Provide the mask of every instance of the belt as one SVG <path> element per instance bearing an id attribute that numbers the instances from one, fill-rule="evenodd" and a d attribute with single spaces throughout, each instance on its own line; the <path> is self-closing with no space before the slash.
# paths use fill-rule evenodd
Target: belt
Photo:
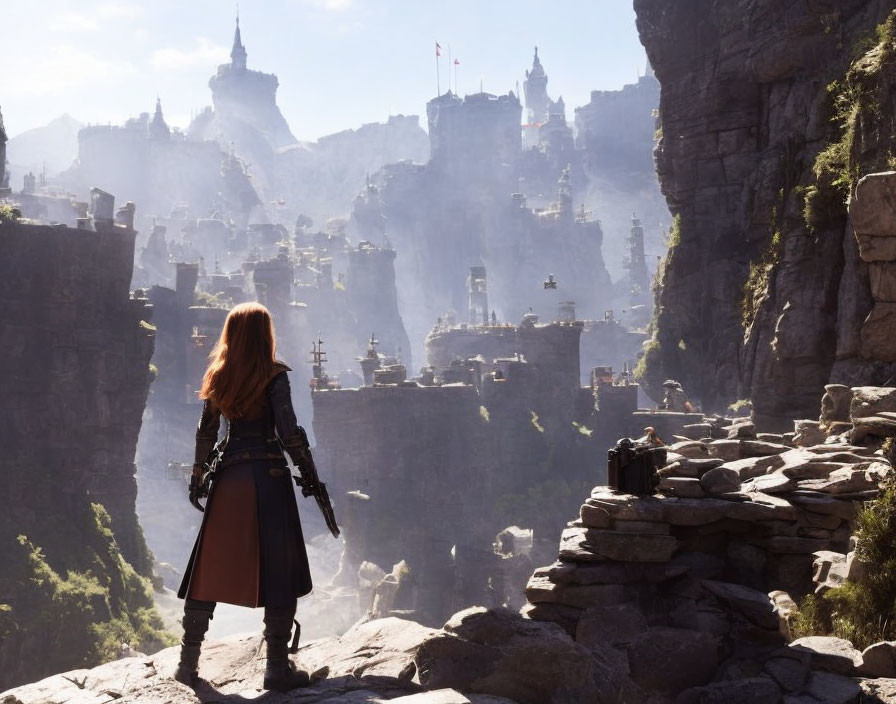
<path id="1" fill-rule="evenodd" d="M 221 462 L 222 468 L 237 463 L 253 460 L 265 460 L 269 461 L 278 460 L 282 461 L 285 460 L 284 456 L 282 452 L 260 452 L 257 448 L 233 452 L 226 452 Z"/>

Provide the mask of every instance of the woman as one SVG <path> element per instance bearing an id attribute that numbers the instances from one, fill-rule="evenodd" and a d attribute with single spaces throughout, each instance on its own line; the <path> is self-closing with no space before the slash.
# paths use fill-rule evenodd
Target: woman
<path id="1" fill-rule="evenodd" d="M 267 652 L 264 688 L 285 691 L 310 683 L 306 672 L 296 670 L 287 653 L 298 598 L 311 592 L 312 583 L 289 469 L 283 454 L 284 449 L 300 472 L 311 456 L 305 431 L 297 423 L 292 404 L 286 365 L 276 360 L 273 323 L 266 307 L 256 303 L 244 303 L 231 310 L 210 359 L 199 394 L 204 403 L 197 431 L 191 498 L 199 484 L 204 462 L 216 444 L 222 414 L 228 423 L 222 458 L 206 506 L 203 519 L 178 595 L 185 600 L 181 655 L 175 679 L 191 686 L 197 682 L 199 652 L 217 601 L 265 609 L 264 630 Z"/>

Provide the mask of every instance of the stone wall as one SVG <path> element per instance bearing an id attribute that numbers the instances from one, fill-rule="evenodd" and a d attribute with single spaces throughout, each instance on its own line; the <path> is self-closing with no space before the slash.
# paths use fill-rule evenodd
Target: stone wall
<path id="1" fill-rule="evenodd" d="M 778 702 L 809 695 L 812 701 L 856 702 L 862 685 L 851 676 L 889 677 L 892 671 L 866 654 L 866 659 L 846 641 L 828 637 L 794 638 L 789 629 L 800 598 L 816 589 L 812 572 L 823 590 L 839 583 L 856 560 L 851 551 L 852 522 L 863 501 L 878 497 L 880 486 L 893 476 L 893 467 L 875 451 L 881 436 L 865 444 L 850 444 L 845 433 L 818 445 L 792 446 L 791 435 L 759 441 L 746 421 L 729 427 L 729 439 L 679 442 L 668 447 L 668 465 L 660 470 L 658 492 L 638 497 L 597 486 L 581 507 L 579 517 L 563 531 L 557 563 L 535 570 L 526 590 L 529 603 L 522 611 L 528 618 L 560 624 L 578 644 L 590 649 L 599 661 L 611 663 L 644 691 L 639 701 L 733 701 Z M 878 412 L 892 405 L 891 393 L 855 388 L 856 411 Z"/>
<path id="2" fill-rule="evenodd" d="M 638 0 L 635 4 L 639 33 L 661 85 L 660 115 L 662 136 L 656 151 L 656 165 L 667 202 L 677 221 L 661 280 L 654 339 L 648 351 L 648 379 L 680 378 L 707 409 L 721 408 L 738 398 L 752 398 L 758 422 L 785 427 L 790 418 L 804 416 L 815 406 L 817 389 L 829 381 L 884 383 L 890 375 L 879 357 L 867 356 L 856 346 L 856 330 L 867 313 L 868 285 L 866 268 L 858 259 L 845 205 L 851 183 L 885 158 L 890 138 L 887 101 L 853 110 L 855 79 L 846 75 L 850 61 L 876 45 L 875 27 L 885 19 L 891 3 L 868 0 L 833 5 L 752 0 L 745 6 L 707 0 L 688 0 L 671 6 L 657 0 Z M 892 72 L 869 59 L 867 79 L 885 93 Z"/>

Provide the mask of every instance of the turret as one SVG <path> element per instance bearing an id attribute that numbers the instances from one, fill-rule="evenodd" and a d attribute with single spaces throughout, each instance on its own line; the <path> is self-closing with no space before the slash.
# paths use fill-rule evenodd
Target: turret
<path id="1" fill-rule="evenodd" d="M 237 13 L 236 20 L 236 25 L 232 50 L 230 54 L 232 67 L 235 70 L 245 70 L 247 66 L 247 53 L 242 43 L 239 22 L 239 16 Z"/>
<path id="2" fill-rule="evenodd" d="M 546 87 L 548 79 L 538 55 L 538 50 L 536 45 L 533 62 L 532 69 L 526 71 L 526 78 L 523 84 L 525 103 L 528 113 L 528 124 L 538 124 L 546 122 L 549 118 L 549 114 L 551 102 L 547 94 Z"/>
<path id="3" fill-rule="evenodd" d="M 157 99 L 154 114 L 149 127 L 151 136 L 157 138 L 168 138 L 170 135 L 170 130 L 163 116 L 160 99 L 157 95 Z"/>

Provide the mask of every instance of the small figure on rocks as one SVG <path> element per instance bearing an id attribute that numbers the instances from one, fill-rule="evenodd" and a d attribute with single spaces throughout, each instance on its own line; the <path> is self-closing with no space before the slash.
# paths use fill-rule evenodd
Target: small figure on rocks
<path id="1" fill-rule="evenodd" d="M 666 445 L 657 434 L 655 428 L 651 426 L 646 426 L 644 430 L 645 435 L 638 439 L 636 442 L 640 444 L 647 444 L 654 447 L 662 447 Z"/>
<path id="2" fill-rule="evenodd" d="M 204 497 L 209 475 L 212 479 L 202 522 L 178 595 L 185 600 L 183 623 L 184 635 L 175 680 L 191 686 L 197 683 L 200 650 L 217 602 L 264 608 L 264 637 L 267 649 L 264 689 L 286 691 L 310 684 L 309 674 L 296 668 L 288 656 L 297 647 L 299 625 L 289 648 L 297 599 L 311 592 L 312 582 L 293 487 L 292 476 L 284 456 L 284 450 L 302 474 L 297 480 L 306 496 L 314 495 L 323 509 L 326 490 L 318 478 L 304 429 L 298 425 L 291 401 L 288 366 L 276 359 L 273 323 L 266 307 L 256 303 L 244 303 L 231 310 L 215 347 L 199 393 L 204 403 L 196 435 L 195 460 L 190 488 L 190 502 L 202 510 L 199 499 Z M 222 414 L 228 423 L 223 441 L 217 442 Z"/>
<path id="3" fill-rule="evenodd" d="M 663 382 L 664 394 L 664 398 L 660 409 L 675 412 L 693 412 L 693 407 L 679 382 L 670 379 Z"/>

